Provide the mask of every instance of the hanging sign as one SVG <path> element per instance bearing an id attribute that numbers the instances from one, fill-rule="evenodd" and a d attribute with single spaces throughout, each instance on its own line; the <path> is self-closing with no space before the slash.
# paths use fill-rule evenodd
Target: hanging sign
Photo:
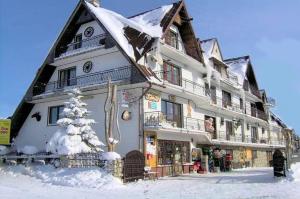
<path id="1" fill-rule="evenodd" d="M 0 145 L 6 145 L 10 144 L 10 138 L 11 124 L 11 120 L 5 119 L 0 119 Z"/>

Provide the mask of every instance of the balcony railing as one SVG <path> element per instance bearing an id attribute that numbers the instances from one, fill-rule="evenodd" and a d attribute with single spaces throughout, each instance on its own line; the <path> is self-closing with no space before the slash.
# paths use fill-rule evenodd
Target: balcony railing
<path id="1" fill-rule="evenodd" d="M 220 107 L 222 107 L 229 110 L 241 113 L 245 112 L 244 111 L 242 107 L 242 110 L 240 104 L 236 103 L 232 101 L 230 102 L 232 103 L 229 103 L 221 98 L 222 97 L 217 97 L 214 99 L 212 99 L 212 104 L 214 104 Z"/>
<path id="2" fill-rule="evenodd" d="M 223 131 L 219 131 L 217 139 L 221 141 L 227 141 L 238 142 L 242 142 L 243 140 L 243 139 L 242 135 L 228 135 Z"/>
<path id="3" fill-rule="evenodd" d="M 33 89 L 33 96 L 39 95 L 43 93 L 59 91 L 69 87 L 82 87 L 86 86 L 103 84 L 107 82 L 109 78 L 113 81 L 130 81 L 131 77 L 132 67 L 130 66 L 124 66 L 126 67 L 122 67 L 95 73 L 87 75 L 79 76 L 75 78 L 57 81 L 46 83 L 48 84 L 38 83 L 36 84 Z"/>
<path id="4" fill-rule="evenodd" d="M 166 119 L 169 117 L 163 113 L 159 111 L 154 111 L 156 112 L 146 112 L 144 116 L 144 126 L 147 127 L 155 127 L 174 128 L 183 128 L 189 130 L 200 131 L 204 131 L 204 122 L 203 120 L 189 117 L 184 117 L 183 120 L 180 118 L 172 120 Z M 183 122 L 183 126 L 182 124 Z"/>
<path id="5" fill-rule="evenodd" d="M 161 79 L 165 81 L 167 81 L 171 84 L 177 85 L 182 87 L 184 90 L 197 95 L 202 96 L 206 96 L 205 87 L 197 83 L 187 79 L 183 78 L 182 79 L 179 75 L 175 78 L 178 78 L 178 81 L 169 81 L 163 77 L 169 76 L 167 75 L 171 72 L 169 71 L 155 71 L 156 75 Z"/>
<path id="6" fill-rule="evenodd" d="M 108 37 L 108 35 L 106 34 L 102 34 L 89 38 L 88 38 L 78 42 L 74 42 L 69 44 L 65 46 L 62 46 L 57 49 L 57 52 L 56 57 L 60 57 L 69 55 L 70 54 L 84 50 L 93 48 L 104 47 L 106 44 L 106 40 Z"/>
<path id="7" fill-rule="evenodd" d="M 251 108 L 251 116 L 256 117 L 263 120 L 267 120 L 267 116 L 265 112 L 256 108 Z"/>

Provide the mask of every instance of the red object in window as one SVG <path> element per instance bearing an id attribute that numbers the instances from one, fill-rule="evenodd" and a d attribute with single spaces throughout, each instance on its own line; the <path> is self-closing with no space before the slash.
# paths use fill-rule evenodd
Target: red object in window
<path id="1" fill-rule="evenodd" d="M 233 158 L 231 154 L 226 154 L 226 160 L 229 161 L 233 160 Z"/>

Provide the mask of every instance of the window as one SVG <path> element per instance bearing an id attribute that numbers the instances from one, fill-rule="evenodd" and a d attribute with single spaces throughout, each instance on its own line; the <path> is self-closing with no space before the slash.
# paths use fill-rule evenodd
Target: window
<path id="1" fill-rule="evenodd" d="M 252 150 L 252 158 L 255 159 L 257 158 L 257 150 Z"/>
<path id="2" fill-rule="evenodd" d="M 234 132 L 233 123 L 230 121 L 226 121 L 226 139 L 229 140 L 230 140 L 230 136 L 234 136 Z"/>
<path id="3" fill-rule="evenodd" d="M 252 143 L 257 143 L 258 139 L 258 132 L 256 127 L 251 127 L 251 133 Z"/>
<path id="4" fill-rule="evenodd" d="M 167 165 L 185 163 L 190 162 L 190 146 L 189 142 L 176 141 L 162 140 L 158 140 L 158 164 L 161 165 Z"/>
<path id="5" fill-rule="evenodd" d="M 211 100 L 213 104 L 217 104 L 216 88 L 215 86 L 211 86 L 210 90 Z"/>
<path id="6" fill-rule="evenodd" d="M 74 44 L 74 49 L 78 49 L 82 47 L 82 34 L 79 34 L 75 36 L 74 40 L 75 46 Z"/>
<path id="7" fill-rule="evenodd" d="M 243 100 L 244 99 L 240 98 L 240 109 L 243 110 Z"/>
<path id="8" fill-rule="evenodd" d="M 266 133 L 265 132 L 265 128 L 262 128 L 262 134 Z"/>
<path id="9" fill-rule="evenodd" d="M 231 99 L 231 94 L 230 93 L 223 90 L 222 93 L 222 95 L 223 107 L 226 108 L 229 106 L 232 106 Z"/>
<path id="10" fill-rule="evenodd" d="M 171 102 L 164 100 L 162 100 L 161 105 L 161 110 L 164 116 L 165 116 L 165 120 L 170 123 L 175 127 L 181 128 L 182 126 L 182 114 L 181 105 L 176 103 Z"/>
<path id="11" fill-rule="evenodd" d="M 251 103 L 251 116 L 256 117 L 257 116 L 256 113 L 256 105 L 253 103 Z"/>
<path id="12" fill-rule="evenodd" d="M 177 33 L 174 31 L 170 30 L 170 45 L 175 48 L 178 49 L 179 48 L 178 41 L 178 33 Z"/>
<path id="13" fill-rule="evenodd" d="M 180 68 L 176 66 L 175 66 L 168 62 L 164 62 L 163 67 L 163 79 L 168 81 L 169 82 L 176 85 L 181 86 L 181 81 Z"/>
<path id="14" fill-rule="evenodd" d="M 71 86 L 76 85 L 76 68 L 75 67 L 71 68 L 62 70 L 59 71 L 59 80 L 58 87 L 61 88 L 67 86 Z"/>
<path id="15" fill-rule="evenodd" d="M 50 107 L 49 109 L 48 120 L 48 124 L 51 125 L 56 125 L 57 121 L 61 118 L 61 114 L 63 111 L 64 106 L 62 105 L 63 106 L 58 106 Z"/>

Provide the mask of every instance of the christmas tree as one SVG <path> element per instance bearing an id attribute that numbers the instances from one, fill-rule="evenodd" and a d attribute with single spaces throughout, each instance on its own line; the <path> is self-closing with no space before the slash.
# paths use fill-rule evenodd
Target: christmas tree
<path id="1" fill-rule="evenodd" d="M 87 119 L 87 117 L 90 113 L 86 108 L 87 104 L 82 102 L 81 98 L 82 98 L 80 90 L 74 89 L 69 92 L 70 97 L 69 101 L 65 103 L 65 107 L 62 114 L 63 118 L 58 120 L 57 123 L 60 127 L 60 128 L 53 136 L 47 144 L 46 151 L 50 152 L 63 155 L 67 155 L 79 153 L 98 152 L 102 151 L 101 146 L 105 146 L 98 138 L 95 132 L 91 126 L 96 122 L 92 119 Z"/>

